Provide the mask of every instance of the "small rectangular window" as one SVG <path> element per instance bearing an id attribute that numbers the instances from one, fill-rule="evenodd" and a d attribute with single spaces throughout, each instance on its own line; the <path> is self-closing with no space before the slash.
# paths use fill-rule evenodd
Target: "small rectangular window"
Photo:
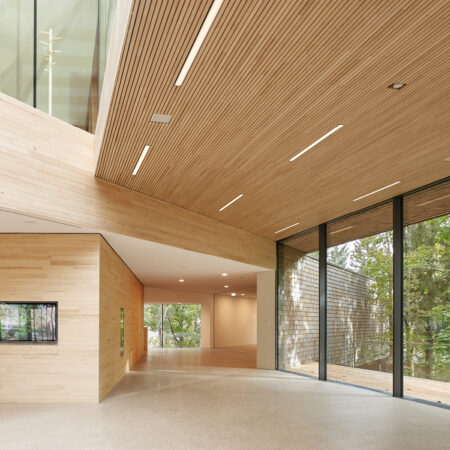
<path id="1" fill-rule="evenodd" d="M 57 303 L 19 302 L 0 302 L 0 342 L 6 342 L 10 343 L 19 342 L 52 343 L 57 342 Z"/>
<path id="2" fill-rule="evenodd" d="M 124 308 L 121 308 L 120 313 L 120 351 L 121 357 L 124 353 Z"/>

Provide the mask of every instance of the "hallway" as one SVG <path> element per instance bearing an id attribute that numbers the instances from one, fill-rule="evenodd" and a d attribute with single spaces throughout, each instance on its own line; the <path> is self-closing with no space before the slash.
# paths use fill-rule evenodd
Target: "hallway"
<path id="1" fill-rule="evenodd" d="M 335 449 L 448 448 L 450 433 L 448 426 L 449 411 L 411 401 L 396 399 L 379 393 L 334 383 L 325 383 L 281 372 L 243 368 L 246 359 L 252 364 L 252 349 L 223 349 L 211 350 L 189 349 L 153 350 L 138 363 L 100 404 L 4 404 L 0 406 L 0 449 L 60 449 L 142 449 L 147 448 L 170 449 L 202 448 L 297 449 L 331 448 Z M 239 368 L 226 367 L 232 364 L 242 364 Z"/>

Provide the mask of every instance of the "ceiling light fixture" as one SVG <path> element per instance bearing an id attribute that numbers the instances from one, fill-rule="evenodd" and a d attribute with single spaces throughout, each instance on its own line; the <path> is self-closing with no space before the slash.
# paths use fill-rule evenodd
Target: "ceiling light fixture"
<path id="1" fill-rule="evenodd" d="M 446 162 L 450 162 L 450 157 L 447 157 L 443 160 Z"/>
<path id="2" fill-rule="evenodd" d="M 232 292 L 234 293 L 231 293 L 231 296 L 236 296 L 236 293 Z"/>
<path id="3" fill-rule="evenodd" d="M 229 275 L 226 273 L 222 273 L 221 275 L 222 277 L 226 277 Z"/>
<path id="4" fill-rule="evenodd" d="M 383 190 L 387 189 L 400 183 L 401 183 L 401 181 L 397 181 L 393 183 L 389 185 L 388 185 L 376 190 L 364 195 L 357 198 L 353 199 L 353 201 L 357 201 L 362 199 L 379 192 Z"/>
<path id="5" fill-rule="evenodd" d="M 187 57 L 179 74 L 175 83 L 176 86 L 181 86 L 195 59 L 218 13 L 223 2 L 223 0 L 214 0 L 202 25 L 199 31 Z"/>
<path id="6" fill-rule="evenodd" d="M 186 280 L 182 279 L 177 280 L 181 283 L 185 283 L 183 282 Z"/>
<path id="7" fill-rule="evenodd" d="M 275 231 L 274 234 L 276 234 L 291 228 L 296 226 L 300 224 L 298 223 L 299 222 L 295 223 L 282 229 Z"/>
<path id="8" fill-rule="evenodd" d="M 341 124 L 331 130 L 313 143 L 297 154 L 288 161 L 292 162 L 293 161 L 299 157 L 318 144 L 329 136 L 337 131 L 345 125 Z"/>
<path id="9" fill-rule="evenodd" d="M 158 114 L 153 114 L 151 118 L 151 122 L 160 123 L 166 123 L 166 124 L 170 123 L 172 116 L 168 115 Z"/>
<path id="10" fill-rule="evenodd" d="M 331 232 L 330 231 L 330 235 L 336 234 L 347 230 L 353 228 L 353 226 L 347 226 L 349 227 L 342 228 L 338 230 Z"/>
<path id="11" fill-rule="evenodd" d="M 448 194 L 443 196 L 427 201 L 423 202 L 417 205 L 419 207 L 424 206 L 428 204 L 433 203 L 440 200 L 450 197 L 450 194 Z"/>
<path id="12" fill-rule="evenodd" d="M 399 90 L 405 86 L 407 85 L 404 83 L 399 82 L 395 82 L 388 86 L 388 88 L 392 89 Z"/>
<path id="13" fill-rule="evenodd" d="M 150 147 L 149 145 L 146 145 L 143 150 L 135 167 L 132 173 L 133 176 L 136 175 L 142 164 L 147 154 Z"/>
<path id="14" fill-rule="evenodd" d="M 229 288 L 229 286 L 228 285 L 224 285 L 224 288 Z"/>
<path id="15" fill-rule="evenodd" d="M 245 296 L 245 293 L 241 293 L 241 296 Z"/>
<path id="16" fill-rule="evenodd" d="M 241 194 L 239 195 L 231 201 L 221 208 L 220 207 L 219 212 L 223 211 L 226 208 L 238 200 L 243 197 L 243 194 Z"/>

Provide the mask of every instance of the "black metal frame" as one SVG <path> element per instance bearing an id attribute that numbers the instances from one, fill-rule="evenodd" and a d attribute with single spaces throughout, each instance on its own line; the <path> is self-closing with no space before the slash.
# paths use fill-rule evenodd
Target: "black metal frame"
<path id="1" fill-rule="evenodd" d="M 393 198 L 393 397 L 403 397 L 403 299 L 403 235 L 404 231 L 403 208 L 403 196 L 398 196 Z"/>
<path id="2" fill-rule="evenodd" d="M 58 333 L 59 329 L 58 322 L 58 312 L 59 308 L 58 306 L 58 302 L 53 302 L 31 301 L 0 301 L 0 304 L 15 305 L 46 305 L 55 307 L 55 340 L 42 341 L 24 340 L 16 340 L 0 341 L 0 345 L 6 345 L 10 344 L 15 345 L 58 345 Z"/>
<path id="3" fill-rule="evenodd" d="M 403 385 L 404 380 L 403 371 L 403 307 L 404 303 L 403 288 L 404 275 L 403 271 L 404 257 L 403 253 L 404 223 L 404 210 L 403 199 L 410 195 L 450 181 L 450 177 L 445 178 L 370 206 L 334 219 L 319 225 L 319 380 L 327 380 L 327 228 L 328 224 L 356 215 L 392 202 L 393 208 L 393 390 L 392 395 L 395 397 L 404 398 Z M 288 241 L 317 229 L 317 226 L 304 230 L 277 241 L 277 283 L 278 285 L 279 268 L 278 264 L 279 256 L 279 249 L 284 242 Z M 277 288 L 276 307 L 276 322 L 277 326 L 276 338 L 277 370 L 288 371 L 278 368 L 278 290 Z M 428 404 L 439 405 L 431 402 L 425 402 Z M 357 386 L 366 389 L 372 389 L 362 386 Z M 420 401 L 420 399 L 410 399 Z"/>
<path id="4" fill-rule="evenodd" d="M 327 380 L 327 223 L 319 224 L 319 379 L 325 381 Z"/>

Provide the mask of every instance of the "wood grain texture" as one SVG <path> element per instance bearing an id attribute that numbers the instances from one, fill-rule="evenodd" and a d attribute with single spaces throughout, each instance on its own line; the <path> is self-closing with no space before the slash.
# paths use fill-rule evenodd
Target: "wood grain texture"
<path id="1" fill-rule="evenodd" d="M 0 234 L 0 301 L 27 301 L 58 302 L 58 344 L 0 344 L 0 402 L 98 402 L 99 343 L 99 235 Z"/>
<path id="2" fill-rule="evenodd" d="M 448 122 L 448 28 L 444 18 L 450 4 L 448 0 L 425 1 L 391 0 L 303 1 L 268 2 L 261 0 L 225 1 L 182 86 L 177 88 L 174 83 L 210 5 L 210 0 L 190 2 L 134 0 L 110 106 L 96 171 L 100 178 L 272 239 L 281 238 L 447 176 L 450 141 Z M 288 159 L 339 124 L 346 126 L 291 164 Z M 130 175 L 145 144 L 150 146 L 150 151 L 137 176 Z M 403 183 L 357 202 L 353 199 L 398 180 Z M 170 125 L 149 122 L 153 113 L 173 115 Z M 242 192 L 244 197 L 221 213 L 218 209 Z M 274 235 L 274 231 L 300 221 L 299 228 Z M 399 92 L 386 87 L 397 80 L 407 84 Z"/>
<path id="3" fill-rule="evenodd" d="M 144 353 L 143 306 L 143 286 L 132 272 L 106 242 L 102 237 L 100 244 L 100 305 L 99 312 L 100 316 L 99 365 L 99 400 L 101 400 L 139 360 Z M 121 308 L 124 308 L 124 354 L 120 354 L 120 319 Z"/>
<path id="4" fill-rule="evenodd" d="M 97 179 L 92 175 L 94 137 L 90 134 L 32 108 L 5 95 L 0 93 L 0 208 L 16 212 L 28 213 L 43 218 L 102 231 L 109 231 L 203 253 L 209 254 L 268 268 L 275 267 L 275 245 L 272 241 L 215 220 Z"/>

